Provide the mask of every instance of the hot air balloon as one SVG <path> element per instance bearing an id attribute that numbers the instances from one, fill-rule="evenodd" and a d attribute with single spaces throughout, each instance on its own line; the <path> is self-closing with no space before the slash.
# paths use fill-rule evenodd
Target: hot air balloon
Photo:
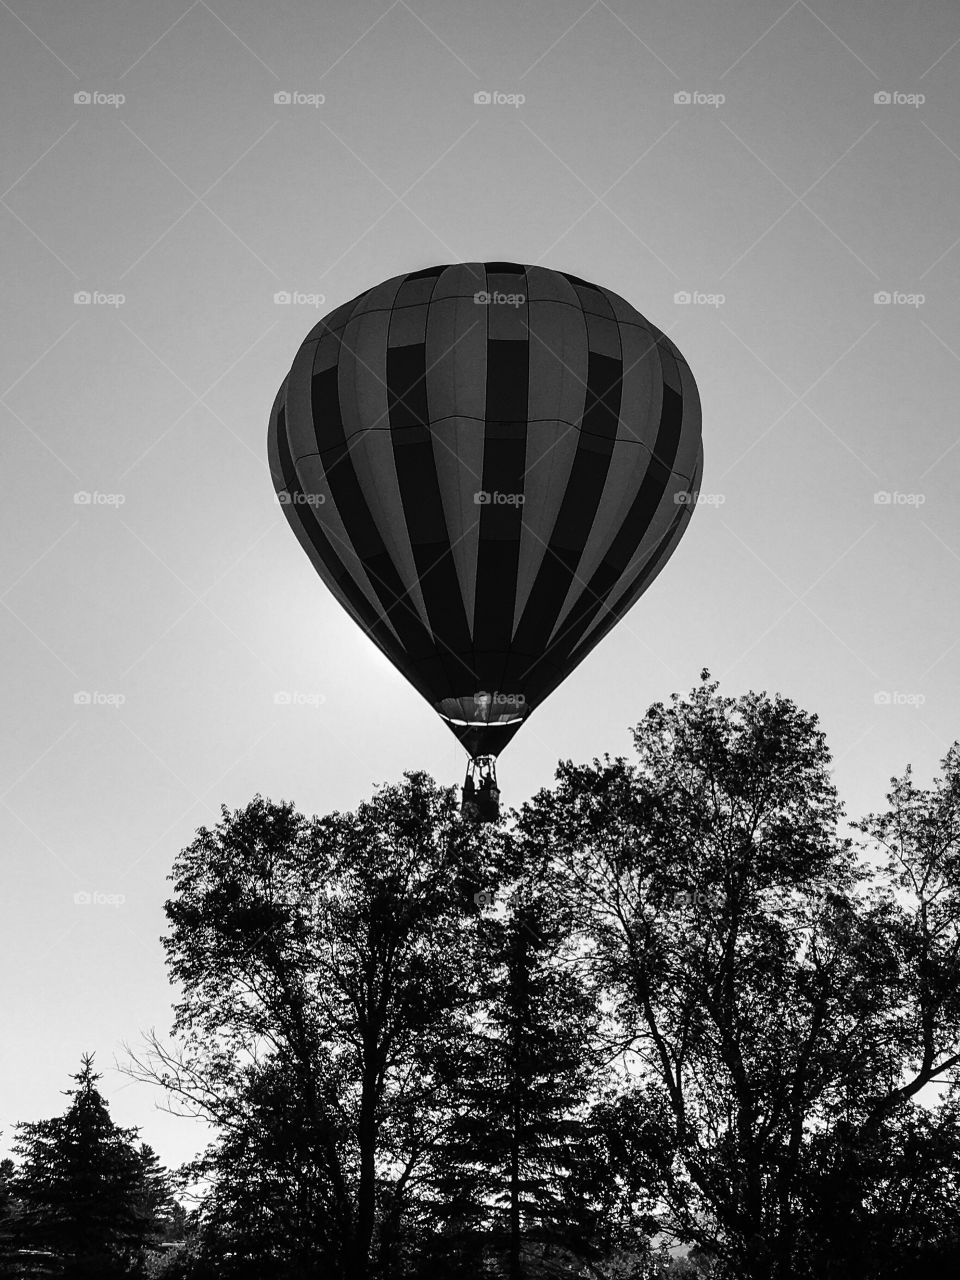
<path id="1" fill-rule="evenodd" d="M 327 588 L 454 732 L 470 755 L 464 801 L 488 818 L 497 812 L 496 758 L 534 711 L 639 599 L 672 555 L 695 508 L 702 467 L 700 404 L 695 380 L 677 347 L 618 294 L 574 276 L 538 266 L 491 262 L 431 267 L 391 278 L 332 311 L 308 333 L 274 402 L 269 429 L 269 458 L 275 488 L 294 532 Z"/>

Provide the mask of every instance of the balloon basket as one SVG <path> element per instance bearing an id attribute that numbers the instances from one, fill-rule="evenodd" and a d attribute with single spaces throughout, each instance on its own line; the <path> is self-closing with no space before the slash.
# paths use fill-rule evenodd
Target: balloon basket
<path id="1" fill-rule="evenodd" d="M 496 758 L 490 755 L 472 757 L 468 764 L 464 783 L 461 810 L 462 816 L 480 822 L 495 822 L 499 820 L 500 812 L 500 795 L 496 774 Z"/>

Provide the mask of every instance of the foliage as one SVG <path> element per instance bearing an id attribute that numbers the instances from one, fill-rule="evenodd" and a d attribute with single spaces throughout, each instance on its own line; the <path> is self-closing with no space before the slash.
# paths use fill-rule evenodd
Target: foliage
<path id="1" fill-rule="evenodd" d="M 201 830 L 174 867 L 176 897 L 166 906 L 173 930 L 166 944 L 172 973 L 183 988 L 175 1029 L 183 1041 L 176 1057 L 155 1040 L 147 1071 L 194 1113 L 209 1116 L 222 1135 L 187 1173 L 213 1184 L 203 1210 L 200 1256 L 215 1261 L 224 1276 L 275 1268 L 295 1277 L 323 1266 L 332 1277 L 386 1273 L 402 1264 L 422 1176 L 449 1118 L 476 995 L 478 891 L 492 879 L 494 851 L 477 828 L 458 819 L 452 795 L 411 774 L 402 786 L 386 788 L 355 813 L 307 820 L 290 806 L 257 799 L 237 814 L 225 813 L 216 831 Z"/>
<path id="2" fill-rule="evenodd" d="M 904 1103 L 958 1063 L 957 864 L 956 781 L 945 781 L 934 794 L 908 794 L 917 832 L 904 842 L 907 798 L 897 791 L 890 814 L 867 825 L 873 836 L 897 834 L 896 862 L 910 862 L 909 875 L 877 874 L 837 828 L 841 811 L 831 777 L 829 752 L 816 720 L 780 696 L 721 697 L 706 675 L 690 696 L 652 707 L 635 732 L 637 763 L 606 759 L 589 766 L 561 766 L 557 786 L 525 807 L 519 826 L 531 850 L 550 848 L 578 910 L 577 927 L 596 957 L 596 976 L 613 1009 L 607 1032 L 611 1051 L 623 1054 L 622 1086 L 605 1112 L 623 1176 L 635 1192 L 657 1190 L 662 1228 L 673 1238 L 696 1244 L 724 1275 L 761 1278 L 830 1274 L 867 1275 L 855 1242 L 874 1237 L 908 1257 L 917 1242 L 911 1209 L 889 1196 L 893 1155 L 920 1180 L 912 1195 L 930 1196 L 937 1176 L 907 1155 L 918 1147 L 907 1128 L 945 1122 L 902 1110 Z M 957 777 L 955 753 L 944 763 L 948 779 Z M 941 1136 L 947 1144 L 957 1132 L 951 1119 Z M 869 1224 L 851 1236 L 854 1221 Z"/>
<path id="3" fill-rule="evenodd" d="M 174 1107 L 212 1120 L 218 1137 L 184 1173 L 202 1196 L 191 1237 L 163 1272 L 173 1280 L 327 1274 L 334 1280 L 537 1280 L 546 1276 L 625 1280 L 697 1275 L 722 1280 L 899 1280 L 922 1260 L 926 1275 L 956 1268 L 960 1229 L 960 747 L 951 749 L 931 790 L 917 789 L 909 772 L 893 782 L 886 809 L 843 835 L 829 752 L 817 719 L 780 695 L 723 696 L 706 672 L 693 692 L 651 707 L 634 732 L 635 758 L 561 764 L 555 783 L 502 824 L 480 827 L 460 819 L 452 793 L 413 773 L 350 813 L 311 819 L 260 797 L 196 837 L 175 865 L 167 963 L 180 992 L 173 1049 L 156 1039 L 136 1070 L 164 1086 Z"/>
<path id="4" fill-rule="evenodd" d="M 144 1276 L 149 1250 L 161 1238 L 173 1210 L 169 1179 L 149 1145 L 137 1142 L 137 1130 L 115 1126 L 99 1089 L 91 1055 L 84 1055 L 80 1072 L 73 1076 L 77 1087 L 65 1092 L 72 1100 L 64 1115 L 47 1120 L 18 1124 L 15 1151 L 21 1163 L 7 1174 L 11 1248 L 6 1261 L 11 1274 L 47 1274 L 78 1280 Z"/>

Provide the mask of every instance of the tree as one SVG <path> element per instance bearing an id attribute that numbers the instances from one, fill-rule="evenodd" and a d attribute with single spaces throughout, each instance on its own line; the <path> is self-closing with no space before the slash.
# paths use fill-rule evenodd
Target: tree
<path id="1" fill-rule="evenodd" d="M 14 1190 L 14 1179 L 15 1169 L 14 1162 L 9 1158 L 5 1158 L 0 1161 L 0 1280 L 6 1280 L 14 1274 L 14 1230 L 19 1207 Z"/>
<path id="2" fill-rule="evenodd" d="M 93 1071 L 93 1055 L 83 1055 L 80 1073 L 73 1075 L 77 1088 L 65 1091 L 72 1100 L 64 1115 L 49 1120 L 18 1124 L 15 1151 L 21 1162 L 11 1178 L 12 1190 L 20 1205 L 13 1229 L 19 1250 L 30 1250 L 53 1259 L 54 1273 L 72 1280 L 142 1276 L 148 1249 L 160 1233 L 172 1203 L 168 1179 L 151 1148 L 137 1141 L 137 1130 L 116 1127 L 96 1083 L 101 1077 Z"/>
<path id="3" fill-rule="evenodd" d="M 880 1016 L 863 1025 L 852 1049 L 863 1067 L 834 1102 L 833 1112 L 841 1118 L 812 1144 L 808 1210 L 817 1230 L 809 1232 L 805 1247 L 814 1273 L 882 1277 L 907 1275 L 921 1257 L 931 1275 L 936 1264 L 955 1270 L 960 1259 L 960 1129 L 957 1088 L 960 1077 L 960 746 L 955 744 L 941 762 L 941 772 L 930 789 L 917 788 L 910 769 L 892 780 L 885 810 L 859 822 L 873 866 L 871 930 L 863 950 L 884 950 L 890 960 L 873 973 L 881 999 Z M 953 1086 L 939 1105 L 928 1109 L 915 1104 L 934 1082 Z"/>
<path id="4" fill-rule="evenodd" d="M 636 1196 L 654 1190 L 666 1237 L 699 1246 L 698 1264 L 719 1275 L 769 1280 L 807 1276 L 893 1277 L 917 1255 L 953 1257 L 960 1219 L 952 1195 L 960 1133 L 953 1104 L 928 1112 L 915 1103 L 932 1080 L 955 1081 L 960 1045 L 957 905 L 960 796 L 958 753 L 952 750 L 933 792 L 919 794 L 906 779 L 895 785 L 889 812 L 861 826 L 890 853 L 885 865 L 837 834 L 841 810 L 831 777 L 829 752 L 816 720 L 780 696 L 721 697 L 707 674 L 690 696 L 652 707 L 634 733 L 638 763 L 606 758 L 589 766 L 562 765 L 556 787 L 526 806 L 519 823 L 532 849 L 552 850 L 612 1013 L 608 1034 L 611 1054 L 623 1054 L 619 1085 L 603 1105 L 604 1127 L 626 1185 Z"/>
<path id="5" fill-rule="evenodd" d="M 869 1130 L 880 1128 L 885 1118 L 939 1077 L 960 1078 L 960 819 L 960 744 L 954 744 L 941 763 L 941 773 L 930 790 L 916 788 L 909 767 L 901 778 L 892 780 L 887 811 L 867 817 L 858 825 L 881 856 L 880 877 L 886 937 L 896 956 L 888 986 L 882 1040 L 892 1045 L 895 1057 L 908 1070 L 888 1087 L 868 1095 L 863 1119 Z"/>
<path id="6" fill-rule="evenodd" d="M 636 758 L 561 764 L 555 786 L 538 794 L 508 826 L 479 828 L 460 819 L 452 793 L 415 773 L 352 812 L 311 819 L 260 798 L 198 834 L 176 861 L 167 953 L 179 989 L 175 1051 L 157 1041 L 138 1070 L 167 1089 L 172 1105 L 212 1120 L 217 1139 L 185 1172 L 203 1192 L 193 1238 L 167 1270 L 170 1280 L 329 1275 L 332 1280 L 535 1280 L 549 1275 L 618 1280 L 697 1274 L 719 1280 L 904 1280 L 919 1258 L 930 1276 L 956 1268 L 960 1229 L 960 747 L 953 748 L 931 790 L 895 780 L 885 813 L 864 819 L 856 841 L 843 835 L 829 752 L 817 719 L 778 694 L 723 697 L 706 672 L 694 691 L 651 707 L 634 732 Z"/>
<path id="7" fill-rule="evenodd" d="M 795 1226 L 792 1196 L 810 1100 L 823 1092 L 843 1067 L 835 1043 L 870 1003 L 847 947 L 853 925 L 844 904 L 856 880 L 850 847 L 835 835 L 840 809 L 830 776 L 828 751 L 815 719 L 780 697 L 723 698 L 705 675 L 690 697 L 652 706 L 634 734 L 639 763 L 616 760 L 560 769 L 556 791 L 538 796 L 520 818 L 528 839 L 559 857 L 615 1014 L 610 1031 L 610 1053 L 622 1053 L 625 1070 L 620 1098 L 606 1110 L 610 1129 L 625 1149 L 625 1169 L 644 1180 L 654 1171 L 666 1231 L 711 1253 L 736 1275 L 767 1279 L 790 1254 Z M 836 1004 L 843 987 L 859 991 L 858 1010 Z"/>
<path id="8" fill-rule="evenodd" d="M 850 1277 L 854 1280 L 906 1280 L 921 1273 L 924 1277 L 954 1276 L 960 1263 L 960 1118 L 955 1096 L 930 1109 L 905 1102 L 895 1114 L 887 1114 L 881 1127 L 859 1128 L 843 1123 L 811 1140 L 803 1191 L 805 1211 L 795 1259 L 797 1273 L 804 1276 Z"/>
<path id="9" fill-rule="evenodd" d="M 313 1275 L 320 1266 L 332 1277 L 359 1280 L 396 1271 L 416 1245 L 424 1221 L 419 1199 L 427 1158 L 442 1136 L 476 994 L 476 889 L 497 879 L 494 836 L 460 820 L 452 793 L 412 773 L 401 786 L 386 787 L 354 813 L 308 820 L 289 806 L 257 798 L 243 810 L 224 814 L 215 830 L 202 829 L 174 866 L 175 895 L 166 906 L 172 934 L 165 942 L 171 975 L 182 987 L 174 1033 L 182 1040 L 176 1052 L 153 1040 L 150 1056 L 135 1068 L 165 1086 L 177 1106 L 212 1119 L 221 1135 L 188 1172 L 213 1184 L 201 1214 L 201 1256 L 216 1261 L 221 1275 Z"/>
<path id="10" fill-rule="evenodd" d="M 579 1274 L 585 1257 L 595 1256 L 600 1224 L 585 1179 L 589 1099 L 600 1065 L 591 1045 L 597 1010 L 568 946 L 567 912 L 548 887 L 540 868 L 529 867 L 507 897 L 504 915 L 484 918 L 481 933 L 486 959 L 480 1005 L 481 1015 L 472 1031 L 454 1097 L 456 1108 L 446 1142 L 434 1157 L 435 1211 L 441 1222 L 457 1224 L 453 1250 L 465 1272 L 475 1275 L 483 1257 L 494 1275 L 504 1273 L 511 1280 L 545 1274 Z M 434 1272 L 452 1270 L 451 1253 L 429 1252 L 425 1264 Z"/>

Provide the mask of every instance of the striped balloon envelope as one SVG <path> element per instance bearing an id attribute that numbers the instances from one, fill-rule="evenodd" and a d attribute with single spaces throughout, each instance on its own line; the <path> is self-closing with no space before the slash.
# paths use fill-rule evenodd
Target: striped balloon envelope
<path id="1" fill-rule="evenodd" d="M 328 589 L 454 731 L 472 757 L 497 756 L 533 711 L 587 655 L 652 583 L 675 549 L 696 504 L 702 466 L 700 405 L 695 381 L 677 347 L 621 297 L 596 284 L 544 267 L 492 262 L 432 267 L 391 278 L 332 311 L 307 335 L 275 400 L 269 427 L 269 457 L 275 488 L 294 532 Z"/>

